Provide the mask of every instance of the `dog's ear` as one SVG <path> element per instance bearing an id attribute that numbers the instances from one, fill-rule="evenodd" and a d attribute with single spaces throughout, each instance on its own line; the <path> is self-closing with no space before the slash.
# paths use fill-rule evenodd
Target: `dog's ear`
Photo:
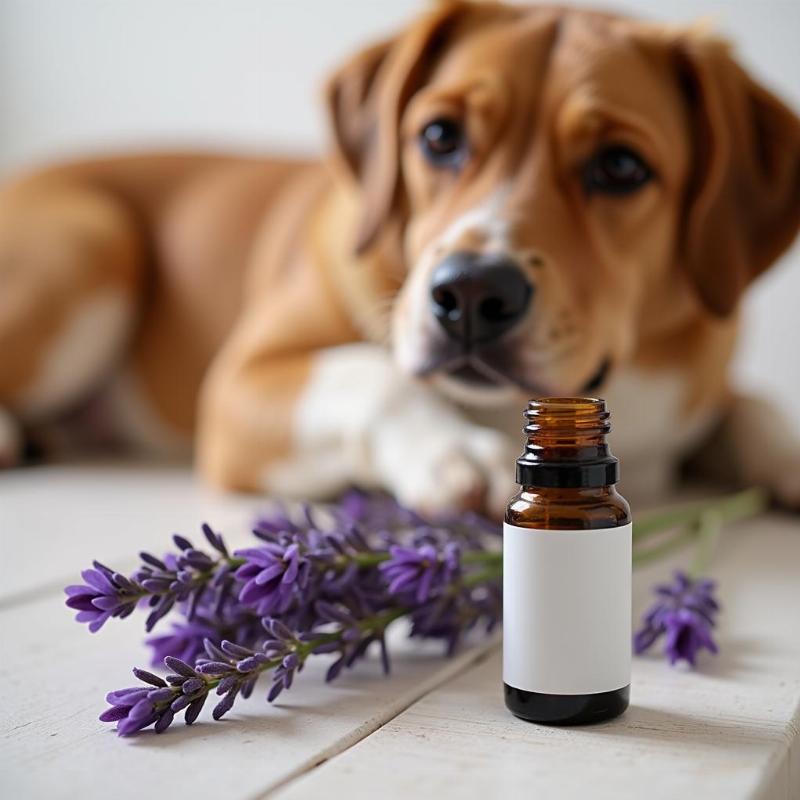
<path id="1" fill-rule="evenodd" d="M 354 244 L 357 253 L 362 253 L 371 245 L 398 201 L 400 158 L 399 126 L 403 110 L 414 92 L 419 87 L 437 52 L 441 49 L 448 30 L 470 4 L 456 1 L 445 3 L 397 36 L 382 42 L 356 55 L 335 72 L 326 84 L 325 96 L 333 130 L 335 160 L 358 185 L 363 198 L 362 215 Z"/>
<path id="2" fill-rule="evenodd" d="M 679 71 L 689 104 L 694 148 L 682 238 L 682 261 L 707 308 L 722 317 L 734 309 L 745 287 L 789 247 L 800 225 L 800 121 L 782 102 L 748 76 L 731 56 L 729 46 L 723 40 L 692 32 L 678 40 Z"/>

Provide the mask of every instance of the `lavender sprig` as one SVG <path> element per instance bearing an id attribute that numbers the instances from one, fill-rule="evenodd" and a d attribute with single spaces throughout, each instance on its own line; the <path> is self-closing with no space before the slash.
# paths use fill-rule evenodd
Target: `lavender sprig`
<path id="1" fill-rule="evenodd" d="M 490 566 L 494 571 L 492 577 L 499 582 L 502 554 L 496 546 L 499 527 L 484 520 L 472 527 L 478 515 L 470 515 L 469 524 L 451 517 L 447 525 L 437 520 L 427 520 L 397 504 L 392 498 L 352 491 L 334 508 L 327 526 L 305 505 L 296 519 L 280 507 L 272 517 L 261 517 L 254 532 L 263 541 L 259 546 L 235 552 L 245 562 L 235 573 L 242 586 L 238 596 L 240 604 L 262 615 L 277 616 L 295 630 L 308 631 L 319 621 L 315 611 L 322 603 L 341 605 L 358 619 L 401 604 L 411 609 L 433 602 L 445 591 L 452 593 L 462 579 L 479 567 Z M 481 613 L 499 614 L 499 609 L 481 605 Z M 417 627 L 417 635 L 422 635 L 423 627 Z M 431 635 L 433 627 L 424 629 Z"/>
<path id="2" fill-rule="evenodd" d="M 165 679 L 141 669 L 133 669 L 134 675 L 144 684 L 111 692 L 105 697 L 111 706 L 99 716 L 102 722 L 116 722 L 118 735 L 127 736 L 152 726 L 156 733 L 163 733 L 172 723 L 176 715 L 182 711 L 187 725 L 194 723 L 212 692 L 221 697 L 212 711 L 212 717 L 217 721 L 230 711 L 238 697 L 249 698 L 262 674 L 272 671 L 272 684 L 266 699 L 271 702 L 292 685 L 296 673 L 300 672 L 311 655 L 338 651 L 341 655 L 328 671 L 326 679 L 331 681 L 341 672 L 341 665 L 350 665 L 365 652 L 371 642 L 383 640 L 386 627 L 405 612 L 398 610 L 359 621 L 347 617 L 341 618 L 337 610 L 332 608 L 325 611 L 337 624 L 335 630 L 318 632 L 313 635 L 296 635 L 278 620 L 263 620 L 268 639 L 256 650 L 225 640 L 218 645 L 207 639 L 204 644 L 204 654 L 198 657 L 193 665 L 179 658 L 168 656 L 163 661 L 169 671 Z"/>
<path id="3" fill-rule="evenodd" d="M 720 608 L 715 596 L 716 583 L 704 576 L 709 566 L 713 552 L 725 523 L 751 516 L 767 508 L 768 498 L 763 490 L 755 488 L 709 502 L 678 507 L 651 516 L 634 531 L 634 545 L 663 528 L 678 526 L 677 532 L 661 543 L 637 551 L 634 546 L 634 564 L 643 563 L 670 553 L 692 542 L 696 551 L 689 571 L 675 570 L 673 583 L 656 585 L 653 590 L 659 599 L 642 615 L 642 625 L 633 638 L 634 653 L 640 654 L 648 650 L 660 639 L 664 638 L 664 653 L 672 666 L 682 660 L 694 667 L 700 650 L 705 649 L 715 655 L 719 650 L 712 634 Z"/>
<path id="4" fill-rule="evenodd" d="M 69 589 L 68 605 L 94 614 L 102 605 L 125 606 L 126 616 L 142 601 L 152 605 L 148 629 L 173 607 L 183 616 L 167 634 L 149 638 L 156 664 L 162 659 L 171 671 L 164 686 L 152 684 L 153 675 L 139 671 L 137 676 L 150 676 L 148 687 L 135 687 L 110 694 L 111 707 L 102 718 L 117 721 L 122 736 L 149 727 L 164 731 L 184 708 L 191 724 L 212 689 L 223 695 L 214 716 L 225 714 L 238 696 L 248 696 L 261 673 L 271 672 L 270 702 L 289 687 L 311 654 L 334 653 L 337 657 L 326 671 L 329 682 L 366 655 L 372 645 L 378 647 L 385 672 L 390 668 L 385 632 L 393 621 L 405 616 L 411 621 L 411 635 L 443 639 L 450 653 L 481 618 L 489 630 L 499 621 L 501 556 L 496 527 L 477 517 L 428 520 L 399 506 L 392 498 L 353 491 L 323 520 L 307 506 L 294 515 L 280 507 L 270 516 L 260 518 L 254 531 L 259 543 L 230 555 L 221 538 L 205 525 L 204 534 L 216 552 L 213 557 L 196 549 L 183 536 L 173 538 L 179 552 L 160 559 L 142 553 L 143 566 L 128 578 L 106 568 L 99 579 L 85 575 L 88 585 Z"/>
<path id="5" fill-rule="evenodd" d="M 217 554 L 213 556 L 195 548 L 189 540 L 177 534 L 172 537 L 178 550 L 178 554 L 167 554 L 162 560 L 147 552 L 140 552 L 141 566 L 129 577 L 113 570 L 97 561 L 93 562 L 93 568 L 84 570 L 81 574 L 86 584 L 70 585 L 65 590 L 67 596 L 66 605 L 78 611 L 76 621 L 88 623 L 91 632 L 97 632 L 111 617 L 126 618 L 143 600 L 151 608 L 145 626 L 148 632 L 178 603 L 185 603 L 185 617 L 192 621 L 200 601 L 210 592 L 213 597 L 212 605 L 215 613 L 219 613 L 230 594 L 232 571 L 244 562 L 240 559 L 231 557 L 221 536 L 204 523 L 202 530 L 206 539 Z"/>

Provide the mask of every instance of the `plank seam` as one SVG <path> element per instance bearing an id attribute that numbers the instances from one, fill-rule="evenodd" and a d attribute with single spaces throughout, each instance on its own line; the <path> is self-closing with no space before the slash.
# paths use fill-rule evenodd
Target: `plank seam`
<path id="1" fill-rule="evenodd" d="M 296 780 L 336 757 L 342 754 L 376 732 L 440 686 L 484 662 L 500 647 L 500 634 L 495 634 L 488 642 L 474 647 L 413 689 L 400 696 L 397 702 L 353 730 L 267 787 L 263 791 L 251 796 L 248 800 L 266 800 L 287 787 Z"/>

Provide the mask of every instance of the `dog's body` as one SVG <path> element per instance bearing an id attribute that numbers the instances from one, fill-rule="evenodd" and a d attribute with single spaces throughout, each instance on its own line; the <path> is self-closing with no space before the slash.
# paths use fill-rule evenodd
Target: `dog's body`
<path id="1" fill-rule="evenodd" d="M 402 35 L 358 55 L 333 78 L 328 92 L 338 148 L 330 163 L 249 160 L 207 156 L 130 157 L 63 166 L 27 177 L 4 189 L 0 201 L 0 457 L 13 458 L 17 423 L 34 428 L 79 406 L 87 427 L 151 452 L 189 452 L 193 440 L 205 476 L 224 487 L 312 496 L 333 493 L 351 483 L 381 485 L 416 506 L 486 505 L 497 512 L 510 494 L 523 405 L 528 395 L 598 392 L 607 397 L 615 418 L 614 444 L 628 481 L 650 492 L 662 487 L 677 462 L 716 428 L 746 481 L 767 484 L 788 504 L 800 505 L 800 447 L 770 412 L 729 392 L 726 373 L 736 338 L 738 300 L 746 284 L 789 246 L 800 222 L 800 125 L 790 112 L 742 72 L 716 41 L 586 12 L 456 3 L 435 11 Z"/>

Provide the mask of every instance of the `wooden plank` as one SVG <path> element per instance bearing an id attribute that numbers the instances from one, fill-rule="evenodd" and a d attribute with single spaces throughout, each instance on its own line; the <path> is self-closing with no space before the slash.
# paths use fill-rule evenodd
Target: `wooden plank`
<path id="1" fill-rule="evenodd" d="M 0 538 L 4 555 L 0 562 L 0 608 L 33 597 L 42 589 L 59 589 L 79 578 L 79 572 L 96 558 L 122 570 L 135 567 L 137 551 L 148 548 L 159 554 L 170 548 L 170 535 L 177 531 L 199 541 L 202 537 L 199 528 L 203 520 L 224 531 L 233 545 L 246 541 L 250 523 L 264 499 L 215 493 L 199 483 L 188 468 L 121 463 L 38 467 L 0 473 Z"/>
<path id="2" fill-rule="evenodd" d="M 376 658 L 369 659 L 328 687 L 322 680 L 331 657 L 319 656 L 299 677 L 295 687 L 270 708 L 265 701 L 267 682 L 219 723 L 211 721 L 209 706 L 191 729 L 179 724 L 162 735 L 147 734 L 129 739 L 117 739 L 112 726 L 96 720 L 104 705 L 105 691 L 135 683 L 128 670 L 135 664 L 145 666 L 140 631 L 133 620 L 113 621 L 94 637 L 74 622 L 57 594 L 0 613 L 4 657 L 0 661 L 0 741 L 0 786 L 3 798 L 116 798 L 162 797 L 179 789 L 182 797 L 249 798 L 271 790 L 358 742 L 436 686 L 468 667 L 491 643 L 466 651 L 454 659 L 443 659 L 440 647 L 396 643 L 393 675 L 385 679 Z"/>
<path id="3" fill-rule="evenodd" d="M 719 637 L 723 652 L 716 658 L 705 658 L 698 672 L 670 668 L 658 658 L 635 658 L 631 709 L 616 721 L 585 728 L 541 727 L 515 719 L 505 710 L 501 695 L 501 662 L 499 653 L 431 693 L 357 745 L 276 793 L 280 800 L 315 797 L 380 798 L 535 798 L 645 798 L 652 800 L 691 797 L 726 800 L 749 798 L 800 798 L 800 616 L 800 526 L 794 518 L 776 516 L 747 523 L 728 533 L 715 563 L 725 610 Z M 637 574 L 635 594 L 639 612 L 646 587 L 664 567 Z"/>

